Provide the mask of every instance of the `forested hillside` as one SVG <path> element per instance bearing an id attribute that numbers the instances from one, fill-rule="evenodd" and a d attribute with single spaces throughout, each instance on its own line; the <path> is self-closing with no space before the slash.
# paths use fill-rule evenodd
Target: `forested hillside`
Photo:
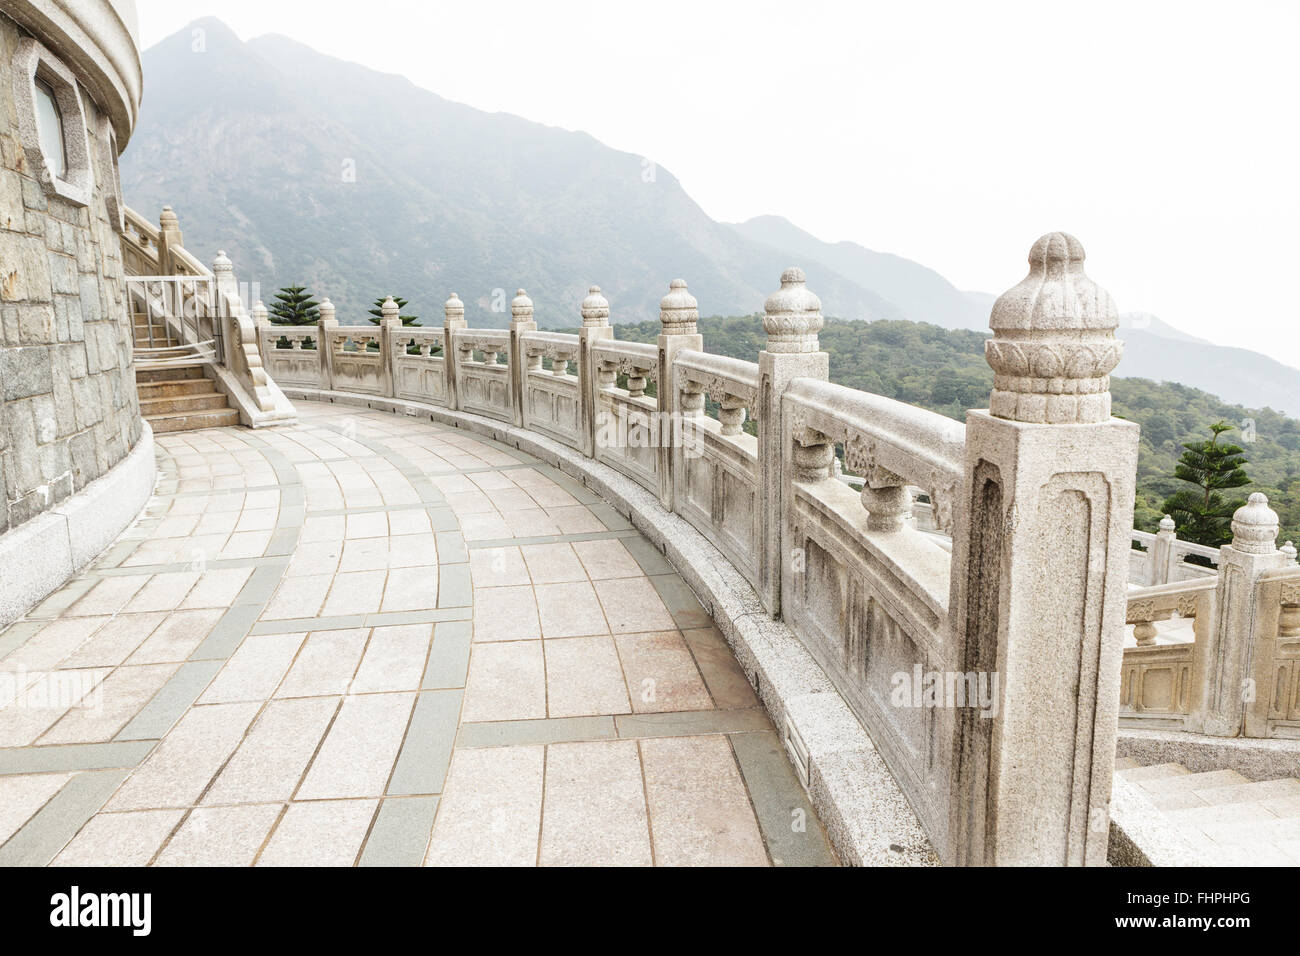
<path id="1" fill-rule="evenodd" d="M 1113 413 L 1142 425 L 1138 475 L 1137 527 L 1155 531 L 1161 501 L 1183 483 L 1172 477 L 1183 441 L 1207 438 L 1209 424 L 1223 419 L 1239 428 L 1227 436 L 1245 448 L 1252 485 L 1238 490 L 1242 498 L 1254 491 L 1265 492 L 1282 519 L 1282 540 L 1300 540 L 1300 421 L 1267 409 L 1260 410 L 1229 404 L 1206 392 L 1178 384 L 1112 377 Z M 966 409 L 987 407 L 993 375 L 983 356 L 984 332 L 945 329 L 925 323 L 884 320 L 870 323 L 829 319 L 820 335 L 821 347 L 829 353 L 832 381 L 915 404 L 964 421 Z M 760 316 L 701 318 L 700 327 L 708 351 L 754 361 L 766 340 Z M 660 332 L 659 321 L 619 326 L 617 337 L 651 343 Z"/>

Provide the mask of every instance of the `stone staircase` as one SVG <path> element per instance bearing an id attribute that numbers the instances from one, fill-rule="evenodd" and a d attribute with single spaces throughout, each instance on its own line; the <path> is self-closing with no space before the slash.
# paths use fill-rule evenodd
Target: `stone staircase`
<path id="1" fill-rule="evenodd" d="M 1163 818 L 1165 824 L 1175 829 L 1208 865 L 1300 866 L 1300 780 L 1288 777 L 1255 782 L 1231 769 L 1194 773 L 1180 763 L 1162 763 L 1143 766 L 1127 756 L 1116 759 L 1116 775 L 1139 788 Z"/>
<path id="2" fill-rule="evenodd" d="M 201 365 L 184 365 L 170 367 L 135 370 L 141 412 L 155 433 L 182 431 L 240 424 L 239 411 L 230 407 L 227 397 L 216 390 L 213 381 L 204 376 Z"/>

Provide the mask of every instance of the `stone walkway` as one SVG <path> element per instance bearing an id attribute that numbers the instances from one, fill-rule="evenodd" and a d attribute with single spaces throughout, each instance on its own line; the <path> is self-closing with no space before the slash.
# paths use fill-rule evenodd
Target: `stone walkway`
<path id="1" fill-rule="evenodd" d="M 776 735 L 720 634 L 665 559 L 606 503 L 554 469 L 503 445 L 414 418 L 303 401 L 297 427 L 265 431 L 229 428 L 158 436 L 160 483 L 145 516 L 93 565 L 0 635 L 0 750 L 0 864 L 9 865 L 830 864 L 835 859 Z"/>

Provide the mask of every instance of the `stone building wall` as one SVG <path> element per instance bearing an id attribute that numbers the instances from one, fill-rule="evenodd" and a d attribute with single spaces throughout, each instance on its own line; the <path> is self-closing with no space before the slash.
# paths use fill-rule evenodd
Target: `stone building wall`
<path id="1" fill-rule="evenodd" d="M 141 436 L 142 426 L 134 380 L 131 332 L 124 296 L 116 144 L 111 124 L 82 84 L 78 84 L 87 130 L 93 184 L 86 207 L 64 198 L 45 186 L 24 150 L 18 103 L 15 99 L 13 65 L 23 29 L 0 13 L 0 502 L 0 534 L 53 507 L 120 463 Z"/>

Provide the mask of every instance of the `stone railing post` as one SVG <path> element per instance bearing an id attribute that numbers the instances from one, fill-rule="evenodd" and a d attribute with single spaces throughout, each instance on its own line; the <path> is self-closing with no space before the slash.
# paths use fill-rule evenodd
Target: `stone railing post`
<path id="1" fill-rule="evenodd" d="M 183 237 L 176 214 L 170 205 L 164 205 L 159 218 L 159 229 L 157 246 L 159 275 L 171 276 L 176 274 L 176 266 L 173 250 L 183 247 Z"/>
<path id="2" fill-rule="evenodd" d="M 1288 556 L 1275 546 L 1280 520 L 1263 493 L 1251 493 L 1247 504 L 1237 510 L 1232 519 L 1233 542 L 1220 548 L 1215 618 L 1204 653 L 1204 678 L 1199 709 L 1194 702 L 1189 728 L 1211 736 L 1235 737 L 1244 733 L 1246 713 L 1262 693 L 1268 695 L 1271 688 L 1259 686 L 1252 666 L 1260 643 L 1272 637 L 1262 632 L 1262 622 L 1267 616 L 1260 604 L 1259 580 L 1266 572 L 1287 567 Z"/>
<path id="3" fill-rule="evenodd" d="M 1109 294 L 1084 275 L 1084 249 L 1072 235 L 1054 233 L 1041 237 L 1030 250 L 1028 276 L 993 305 L 985 355 L 995 374 L 989 410 L 967 413 L 965 478 L 955 521 L 949 615 L 959 672 L 990 675 L 1001 696 L 990 711 L 962 707 L 956 715 L 949 837 L 952 861 L 964 865 L 1102 865 L 1106 862 L 1110 797 L 1115 751 L 1139 427 L 1110 416 L 1109 374 L 1119 362 L 1123 346 L 1115 337 L 1119 314 Z"/>
<path id="4" fill-rule="evenodd" d="M 1175 523 L 1170 515 L 1165 515 L 1159 523 L 1159 528 L 1152 545 L 1149 557 L 1149 579 L 1146 583 L 1151 586 L 1164 584 L 1172 580 L 1174 565 L 1174 547 L 1177 541 Z"/>
<path id="5" fill-rule="evenodd" d="M 381 306 L 380 337 L 380 349 L 382 357 L 381 386 L 381 394 L 390 397 L 394 396 L 395 367 L 392 358 L 392 344 L 395 337 L 400 335 L 401 328 L 400 309 L 390 293 Z"/>
<path id="6" fill-rule="evenodd" d="M 511 303 L 511 318 L 508 356 L 513 420 L 516 427 L 523 427 L 524 420 L 523 411 L 527 386 L 527 371 L 520 337 L 523 332 L 536 330 L 537 325 L 534 319 L 534 304 L 521 287 Z"/>
<path id="7" fill-rule="evenodd" d="M 443 346 L 443 361 L 446 384 L 447 406 L 456 410 L 459 406 L 457 391 L 457 357 L 453 339 L 454 330 L 466 328 L 464 304 L 456 292 L 452 292 L 444 307 Z"/>
<path id="8" fill-rule="evenodd" d="M 268 360 L 267 351 L 267 346 L 264 342 L 264 331 L 271 327 L 269 319 L 269 311 L 261 300 L 257 300 L 249 312 L 257 334 L 258 349 L 265 366 Z"/>
<path id="9" fill-rule="evenodd" d="M 335 307 L 327 296 L 322 301 L 319 307 L 317 346 L 321 364 L 320 387 L 325 390 L 333 390 L 333 368 L 334 362 L 333 343 L 329 333 L 338 328 Z"/>
<path id="10" fill-rule="evenodd" d="M 239 359 L 229 351 L 238 340 L 238 335 L 233 325 L 236 321 L 235 305 L 238 301 L 238 287 L 234 276 L 233 265 L 224 250 L 220 250 L 211 266 L 214 278 L 214 314 L 211 320 L 220 330 L 220 347 L 217 357 L 220 364 L 233 368 Z"/>
<path id="11" fill-rule="evenodd" d="M 673 511 L 675 507 L 675 484 L 673 446 L 682 439 L 682 431 L 675 419 L 679 409 L 674 383 L 673 364 L 675 353 L 684 350 L 703 351 L 703 337 L 698 331 L 698 303 L 694 296 L 689 293 L 685 279 L 675 279 L 670 284 L 669 293 L 660 300 L 661 331 L 658 337 L 657 399 L 660 417 L 657 433 L 659 448 L 660 501 L 667 510 Z"/>
<path id="12" fill-rule="evenodd" d="M 582 452 L 589 457 L 596 457 L 595 438 L 598 431 L 598 409 L 599 373 L 592 358 L 592 345 L 597 341 L 613 338 L 613 330 L 609 323 L 610 310 L 608 301 L 602 294 L 599 286 L 592 285 L 581 304 L 582 324 L 579 333 L 579 390 Z"/>
<path id="13" fill-rule="evenodd" d="M 829 354 L 820 350 L 818 334 L 824 323 L 819 298 L 805 287 L 806 277 L 801 269 L 793 267 L 782 272 L 780 289 L 766 298 L 763 323 L 767 338 L 765 347 L 759 354 L 760 389 L 754 414 L 757 418 L 760 484 L 758 499 L 763 510 L 761 517 L 760 596 L 768 612 L 774 616 L 780 612 L 780 584 L 783 564 L 787 557 L 783 543 L 785 478 L 782 474 L 783 451 L 781 410 L 783 393 L 795 378 L 811 378 L 824 381 L 829 379 Z"/>

